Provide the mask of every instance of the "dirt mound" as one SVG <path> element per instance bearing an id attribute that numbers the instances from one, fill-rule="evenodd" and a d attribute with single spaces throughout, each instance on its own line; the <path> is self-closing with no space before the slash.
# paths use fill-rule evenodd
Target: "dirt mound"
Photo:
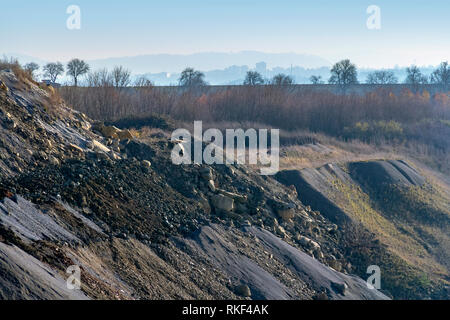
<path id="1" fill-rule="evenodd" d="M 244 227 L 243 232 L 249 234 L 258 245 L 248 244 L 243 237 L 244 244 L 253 247 L 245 249 L 243 254 L 231 241 L 227 241 L 228 236 L 226 231 L 218 226 L 208 226 L 203 228 L 189 243 L 200 251 L 207 255 L 216 265 L 233 279 L 247 285 L 251 289 L 253 299 L 296 299 L 303 298 L 312 293 L 323 292 L 331 299 L 388 299 L 385 295 L 375 290 L 368 289 L 366 282 L 357 277 L 345 275 L 328 267 L 301 251 L 288 244 L 268 231 L 255 227 Z M 271 260 L 273 264 L 281 263 L 282 267 L 278 270 L 269 270 L 271 273 L 258 266 L 256 258 L 247 256 L 252 249 L 258 249 L 266 254 L 260 259 Z M 291 277 L 297 279 L 295 286 L 280 275 L 286 273 Z M 346 288 L 340 290 L 336 288 Z"/>
<path id="2" fill-rule="evenodd" d="M 367 183 L 375 189 L 382 188 L 387 185 L 406 186 L 423 186 L 426 180 L 413 168 L 404 161 L 400 160 L 387 160 L 383 161 L 354 162 L 349 164 L 350 174 L 363 183 Z"/>
<path id="3" fill-rule="evenodd" d="M 350 221 L 351 217 L 347 214 L 337 205 L 332 201 L 328 195 L 329 187 L 330 182 L 334 180 L 338 177 L 345 177 L 342 171 L 339 167 L 332 165 L 328 165 L 317 169 L 291 170 L 284 170 L 277 173 L 275 177 L 276 179 L 287 186 L 292 185 L 299 191 L 299 199 L 305 204 L 321 212 L 322 214 L 335 223 L 344 224 Z"/>
<path id="4" fill-rule="evenodd" d="M 276 178 L 285 185 L 293 185 L 299 190 L 298 197 L 303 203 L 310 206 L 344 229 L 345 236 L 341 238 L 344 251 L 350 251 L 350 260 L 354 266 L 361 266 L 361 255 L 348 246 L 348 241 L 369 252 L 374 248 L 379 248 L 369 255 L 372 261 L 377 260 L 380 266 L 392 270 L 392 276 L 385 280 L 395 296 L 406 298 L 414 294 L 421 296 L 446 294 L 441 291 L 448 278 L 448 245 L 450 240 L 447 231 L 450 224 L 450 201 L 447 191 L 441 190 L 439 185 L 428 182 L 420 173 L 403 160 L 379 161 L 355 162 L 344 165 L 328 164 L 322 167 L 299 170 L 288 170 L 277 173 Z M 404 290 L 405 278 L 410 283 L 416 283 L 414 290 Z M 433 279 L 428 285 L 421 282 L 420 278 L 424 274 Z M 373 234 L 379 243 L 373 242 L 367 234 Z M 361 277 L 367 270 L 359 269 Z M 397 279 L 397 275 L 403 279 Z"/>

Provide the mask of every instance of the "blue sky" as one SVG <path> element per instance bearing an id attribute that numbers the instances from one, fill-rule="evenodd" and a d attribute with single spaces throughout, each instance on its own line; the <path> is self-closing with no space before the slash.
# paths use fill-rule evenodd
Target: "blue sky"
<path id="1" fill-rule="evenodd" d="M 292 52 L 318 55 L 330 61 L 335 61 L 342 58 L 349 58 L 362 67 L 388 67 L 396 65 L 404 66 L 413 63 L 420 65 L 436 65 L 441 61 L 450 59 L 450 0 L 425 1 L 421 0 L 344 0 L 275 1 L 257 0 L 172 0 L 158 1 L 130 0 L 124 1 L 106 0 L 48 0 L 32 1 L 16 0 L 2 2 L 0 14 L 0 53 L 16 53 L 25 54 L 47 60 L 57 60 L 66 61 L 71 58 L 95 59 L 156 53 L 233 52 L 247 50 L 270 52 Z M 381 10 L 381 30 L 369 30 L 366 26 L 367 15 L 366 8 L 370 5 L 378 5 Z M 67 13 L 66 8 L 73 4 L 81 8 L 81 30 L 70 30 L 66 28 Z"/>

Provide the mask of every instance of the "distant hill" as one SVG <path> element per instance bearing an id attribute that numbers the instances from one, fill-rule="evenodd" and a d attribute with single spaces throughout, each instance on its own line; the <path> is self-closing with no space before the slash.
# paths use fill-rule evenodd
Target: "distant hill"
<path id="1" fill-rule="evenodd" d="M 244 51 L 234 53 L 206 52 L 183 55 L 179 54 L 154 54 L 129 57 L 120 57 L 88 61 L 93 67 L 98 68 L 109 67 L 113 65 L 122 65 L 132 70 L 136 73 L 146 73 L 150 72 L 154 73 L 165 72 L 173 73 L 181 71 L 188 66 L 205 71 L 220 69 L 224 69 L 230 66 L 235 65 L 241 66 L 246 65 L 252 68 L 259 62 L 264 61 L 268 68 L 279 66 L 281 67 L 300 66 L 307 68 L 314 68 L 331 65 L 330 61 L 314 55 L 291 53 L 268 53 L 253 51 Z"/>

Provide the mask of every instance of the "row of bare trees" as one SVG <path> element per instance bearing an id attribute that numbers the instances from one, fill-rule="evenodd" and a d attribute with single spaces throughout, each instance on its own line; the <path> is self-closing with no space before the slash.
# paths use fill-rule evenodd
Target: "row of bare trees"
<path id="1" fill-rule="evenodd" d="M 131 77 L 131 71 L 121 66 L 115 66 L 111 72 L 106 69 L 102 69 L 90 72 L 90 66 L 84 61 L 76 58 L 71 60 L 67 63 L 66 70 L 67 70 L 66 74 L 72 78 L 74 87 L 77 87 L 79 82 L 80 77 L 86 75 L 86 85 L 91 87 L 112 86 L 117 88 L 126 87 L 132 84 Z M 43 66 L 44 77 L 48 77 L 51 83 L 56 83 L 58 77 L 64 74 L 65 69 L 62 63 L 58 62 L 51 62 Z M 24 65 L 23 67 L 34 79 L 40 67 L 37 63 L 32 62 Z M 135 86 L 145 86 L 152 85 L 150 81 L 144 78 L 138 78 L 135 82 Z"/>
<path id="2" fill-rule="evenodd" d="M 67 64 L 67 75 L 71 77 L 75 86 L 79 85 L 78 84 L 78 80 L 81 76 L 86 74 L 90 69 L 89 65 L 85 61 L 78 59 L 71 59 Z M 48 78 L 51 83 L 56 83 L 58 77 L 64 74 L 65 69 L 63 64 L 60 62 L 51 62 L 43 65 L 43 76 Z M 37 63 L 31 62 L 24 65 L 23 68 L 25 70 L 29 73 L 32 78 L 36 79 L 37 75 L 36 74 L 40 67 Z"/>
<path id="3" fill-rule="evenodd" d="M 443 61 L 432 73 L 429 77 L 425 76 L 417 66 L 413 65 L 405 69 L 407 75 L 404 81 L 404 84 L 417 85 L 430 83 L 445 86 L 450 86 L 450 67 L 447 61 Z M 358 82 L 356 65 L 350 62 L 351 61 L 347 59 L 336 63 L 331 70 L 331 78 L 327 81 L 331 84 L 346 85 L 353 84 L 357 84 Z M 366 81 L 367 84 L 396 84 L 400 82 L 392 71 L 384 70 L 370 72 Z M 310 79 L 312 83 L 317 84 L 323 83 L 323 82 L 320 76 L 312 76 Z"/>
<path id="4" fill-rule="evenodd" d="M 121 66 L 116 66 L 110 73 L 105 69 L 99 70 L 89 73 L 90 67 L 85 61 L 78 59 L 72 59 L 67 65 L 67 75 L 73 79 L 74 86 L 78 86 L 78 79 L 82 76 L 87 74 L 87 79 L 86 86 L 112 85 L 118 87 L 125 87 L 133 84 L 136 86 L 147 86 L 151 85 L 151 81 L 142 76 L 132 83 L 131 78 L 131 71 Z M 404 84 L 417 85 L 430 83 L 450 87 L 450 67 L 447 61 L 443 61 L 432 73 L 429 77 L 425 76 L 417 66 L 413 65 L 406 69 L 407 75 Z M 334 64 L 330 71 L 331 75 L 327 83 L 345 86 L 359 83 L 357 74 L 357 66 L 348 59 L 344 59 Z M 256 71 L 248 71 L 245 78 L 243 85 L 261 85 L 265 84 L 280 85 L 284 86 L 294 84 L 294 80 L 291 76 L 280 73 L 276 75 L 270 80 L 264 79 L 261 74 Z M 182 71 L 179 80 L 179 85 L 185 87 L 195 87 L 207 85 L 204 73 L 192 68 L 187 68 Z M 372 84 L 397 84 L 399 80 L 392 71 L 384 70 L 370 72 L 365 83 Z M 49 77 L 51 82 L 55 83 L 57 78 L 64 73 L 64 66 L 59 62 L 47 63 L 43 68 L 45 76 Z M 33 76 L 40 66 L 35 63 L 28 63 L 23 67 Z M 325 83 L 320 76 L 314 75 L 309 78 L 312 84 L 321 84 Z"/>
<path id="5" fill-rule="evenodd" d="M 317 132 L 325 132 L 335 135 L 341 133 L 345 127 L 352 126 L 359 121 L 370 121 L 391 120 L 403 123 L 412 123 L 427 119 L 450 119 L 450 98 L 448 93 L 439 93 L 432 96 L 426 91 L 415 93 L 407 89 L 394 93 L 381 88 L 377 91 L 361 95 L 352 94 L 342 95 L 324 91 L 302 89 L 296 90 L 288 87 L 276 86 L 238 86 L 219 88 L 206 88 L 195 90 L 183 90 L 177 87 L 167 88 L 150 86 L 125 88 L 112 85 L 101 85 L 110 81 L 107 72 L 100 72 L 91 81 L 92 87 L 64 87 L 60 89 L 62 96 L 70 105 L 96 119 L 103 120 L 115 120 L 123 117 L 148 115 L 154 113 L 165 114 L 179 120 L 188 121 L 199 120 L 210 121 L 257 122 L 289 130 L 306 129 Z"/>

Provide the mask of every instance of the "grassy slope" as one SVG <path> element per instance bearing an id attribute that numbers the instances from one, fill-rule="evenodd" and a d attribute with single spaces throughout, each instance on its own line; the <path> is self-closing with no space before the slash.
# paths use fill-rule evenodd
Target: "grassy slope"
<path id="1" fill-rule="evenodd" d="M 450 221 L 450 189 L 446 182 L 440 179 L 440 174 L 421 166 L 420 171 L 427 179 L 428 183 L 422 187 L 394 188 L 380 192 L 358 184 L 347 184 L 338 179 L 331 181 L 328 196 L 350 216 L 361 223 L 363 227 L 374 234 L 383 246 L 388 247 L 385 254 L 382 249 L 369 251 L 363 256 L 353 257 L 354 261 L 361 260 L 361 266 L 369 264 L 378 264 L 390 272 L 384 272 L 384 287 L 397 297 L 408 298 L 433 295 L 432 291 L 449 281 L 450 243 L 448 232 L 448 221 Z M 323 145 L 315 146 L 309 145 L 284 147 L 281 153 L 283 157 L 280 161 L 282 168 L 297 169 L 320 166 L 331 162 L 338 163 L 346 170 L 346 162 L 377 159 L 411 158 L 405 154 L 386 146 L 381 148 L 361 143 L 347 143 L 322 136 L 320 139 Z M 366 270 L 356 265 L 356 272 L 363 276 Z"/>

